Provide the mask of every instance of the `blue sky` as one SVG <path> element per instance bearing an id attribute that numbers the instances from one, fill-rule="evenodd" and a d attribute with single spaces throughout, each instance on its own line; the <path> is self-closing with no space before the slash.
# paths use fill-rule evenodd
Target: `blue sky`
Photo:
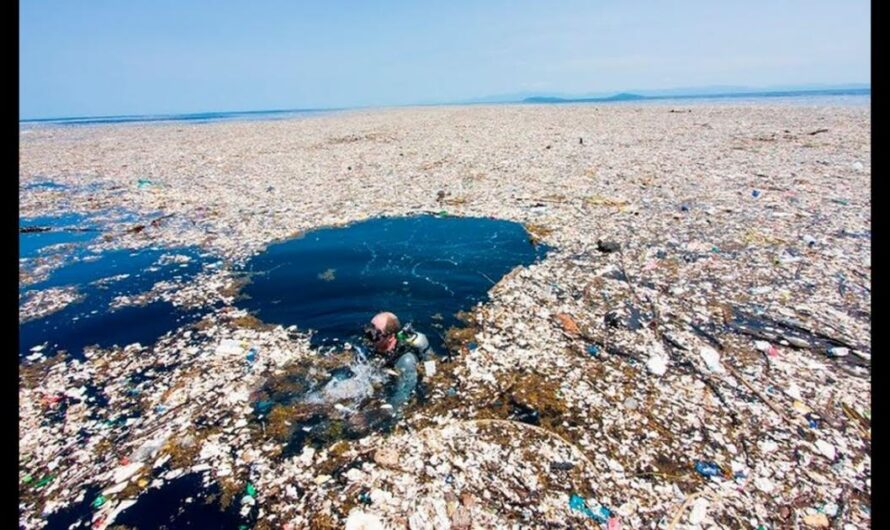
<path id="1" fill-rule="evenodd" d="M 717 1 L 476 1 L 452 0 L 448 2 L 348 1 L 44 0 L 20 1 L 20 118 L 27 118 L 390 105 L 464 100 L 487 95 L 523 92 L 554 92 L 574 94 L 717 85 L 767 86 L 870 82 L 870 3 L 866 1 L 777 0 Z"/>

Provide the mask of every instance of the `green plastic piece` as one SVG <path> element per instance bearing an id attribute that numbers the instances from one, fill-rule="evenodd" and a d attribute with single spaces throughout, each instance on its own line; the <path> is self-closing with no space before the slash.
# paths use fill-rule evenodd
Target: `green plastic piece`
<path id="1" fill-rule="evenodd" d="M 44 486 L 53 480 L 53 476 L 50 475 L 45 477 L 39 481 L 34 485 L 34 489 L 39 488 Z"/>
<path id="2" fill-rule="evenodd" d="M 248 482 L 246 486 L 246 494 L 251 497 L 256 497 L 257 492 L 255 487 L 250 483 Z"/>
<path id="3" fill-rule="evenodd" d="M 22 481 L 22 482 L 26 484 L 31 482 L 33 479 L 33 478 L 30 474 L 26 474 Z"/>
<path id="4" fill-rule="evenodd" d="M 93 501 L 92 506 L 93 508 L 97 508 L 102 506 L 106 501 L 105 497 L 101 495 L 100 495 Z"/>
<path id="5" fill-rule="evenodd" d="M 444 217 L 448 215 L 447 211 L 443 210 L 441 211 L 437 214 Z"/>

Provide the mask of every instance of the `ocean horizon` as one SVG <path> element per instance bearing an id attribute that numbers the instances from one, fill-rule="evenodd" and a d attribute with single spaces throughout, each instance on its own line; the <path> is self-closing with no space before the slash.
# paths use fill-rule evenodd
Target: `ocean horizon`
<path id="1" fill-rule="evenodd" d="M 732 100 L 740 103 L 770 101 L 779 104 L 801 104 L 819 106 L 853 106 L 870 105 L 871 88 L 856 88 L 850 89 L 744 92 L 720 94 L 698 94 L 659 96 L 642 96 L 634 94 L 619 94 L 610 97 L 594 98 L 565 98 L 535 97 L 512 101 L 478 103 L 474 102 L 435 103 L 405 105 L 319 109 L 288 109 L 241 111 L 226 111 L 168 114 L 63 117 L 59 118 L 33 118 L 20 120 L 20 126 L 58 125 L 66 126 L 163 122 L 206 123 L 222 121 L 260 121 L 285 119 L 304 116 L 325 114 L 341 111 L 375 108 L 424 106 L 501 105 L 521 104 L 538 105 L 591 104 L 663 104 L 675 102 L 686 104 L 711 104 Z"/>

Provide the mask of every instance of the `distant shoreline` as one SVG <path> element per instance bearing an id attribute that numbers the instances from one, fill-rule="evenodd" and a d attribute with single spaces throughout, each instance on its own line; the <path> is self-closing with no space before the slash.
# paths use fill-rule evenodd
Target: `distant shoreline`
<path id="1" fill-rule="evenodd" d="M 523 103 L 572 103 L 642 101 L 651 100 L 676 100 L 699 99 L 733 99 L 799 97 L 871 96 L 871 88 L 859 88 L 857 89 L 832 89 L 810 90 L 778 91 L 760 91 L 734 92 L 719 94 L 700 94 L 660 95 L 648 96 L 631 93 L 622 93 L 607 97 L 583 98 L 537 97 L 531 97 L 523 99 Z"/>
<path id="2" fill-rule="evenodd" d="M 716 94 L 660 95 L 650 96 L 628 93 L 622 93 L 607 97 L 583 98 L 566 98 L 543 96 L 529 97 L 513 101 L 491 102 L 464 102 L 368 107 L 317 109 L 299 109 L 211 112 L 174 114 L 101 116 L 26 119 L 18 121 L 20 125 L 36 125 L 67 126 L 163 122 L 204 123 L 239 120 L 274 120 L 324 114 L 352 110 L 368 110 L 372 108 L 400 108 L 421 107 L 532 104 L 640 103 L 680 101 L 685 102 L 704 102 L 716 100 L 741 100 L 817 98 L 871 97 L 871 88 L 856 88 L 854 89 L 835 89 L 784 91 L 759 91 Z"/>

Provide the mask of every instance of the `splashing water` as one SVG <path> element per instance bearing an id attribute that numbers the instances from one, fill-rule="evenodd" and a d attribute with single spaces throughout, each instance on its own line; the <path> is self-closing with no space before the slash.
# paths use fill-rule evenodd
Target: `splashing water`
<path id="1" fill-rule="evenodd" d="M 361 353 L 356 356 L 356 360 L 345 368 L 343 372 L 352 373 L 351 377 L 339 377 L 335 375 L 319 390 L 309 393 L 305 399 L 307 403 L 318 404 L 322 403 L 327 404 L 341 403 L 345 401 L 350 403 L 347 407 L 353 409 L 362 402 L 374 396 L 376 387 L 383 383 L 385 379 L 379 368 L 366 359 L 365 354 Z"/>

